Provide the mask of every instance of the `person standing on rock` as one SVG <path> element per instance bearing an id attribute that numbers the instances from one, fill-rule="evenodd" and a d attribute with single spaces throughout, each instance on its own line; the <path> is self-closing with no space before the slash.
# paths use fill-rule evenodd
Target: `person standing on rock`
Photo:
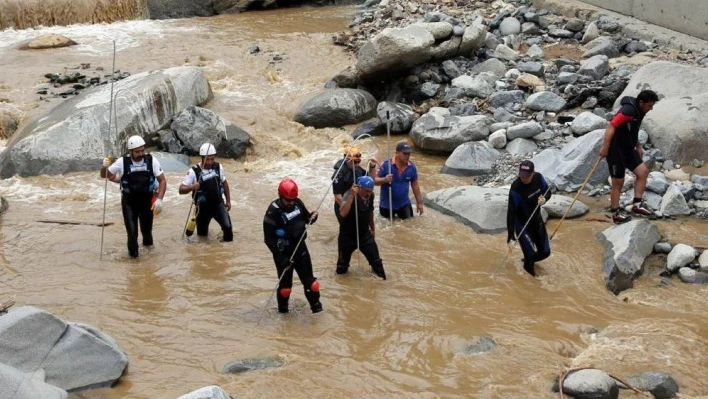
<path id="1" fill-rule="evenodd" d="M 381 185 L 379 210 L 382 217 L 389 218 L 392 211 L 394 216 L 404 219 L 412 218 L 414 214 L 409 196 L 409 187 L 412 188 L 416 201 L 416 210 L 419 215 L 423 215 L 424 207 L 418 177 L 417 167 L 410 159 L 412 149 L 408 143 L 404 142 L 399 142 L 396 146 L 395 154 L 393 159 L 384 161 L 378 171 L 375 181 L 377 185 Z M 392 193 L 393 201 L 389 197 L 389 193 Z M 390 167 L 391 174 L 388 173 Z"/>
<path id="2" fill-rule="evenodd" d="M 351 189 L 345 193 L 342 204 L 337 216 L 340 223 L 338 242 L 338 257 L 336 269 L 336 274 L 347 274 L 352 254 L 358 248 L 365 256 L 375 274 L 386 281 L 386 276 L 375 239 L 374 204 L 374 196 L 373 191 L 375 184 L 373 179 L 369 176 L 362 176 L 357 179 L 357 184 L 352 185 Z M 356 206 L 353 201 L 357 201 Z"/>
<path id="3" fill-rule="evenodd" d="M 621 99 L 621 107 L 610 123 L 605 132 L 603 145 L 600 151 L 600 157 L 605 157 L 610 170 L 611 182 L 611 210 L 614 223 L 619 224 L 629 221 L 631 217 L 625 210 L 620 207 L 620 198 L 625 176 L 625 169 L 631 170 L 636 175 L 632 212 L 641 216 L 647 216 L 652 214 L 643 201 L 643 196 L 649 174 L 649 170 L 643 162 L 643 148 L 638 139 L 638 135 L 643 118 L 650 111 L 659 99 L 657 94 L 651 90 L 645 90 L 640 92 L 636 98 L 627 96 Z"/>
<path id="4" fill-rule="evenodd" d="M 549 258 L 551 252 L 549 238 L 539 209 L 545 202 L 551 198 L 552 194 L 547 183 L 542 175 L 534 171 L 534 165 L 529 159 L 520 163 L 518 178 L 512 183 L 509 193 L 507 217 L 507 223 L 508 235 L 507 240 L 510 250 L 515 246 L 517 239 L 524 254 L 524 270 L 532 276 L 536 276 L 534 263 Z"/>
<path id="5" fill-rule="evenodd" d="M 292 288 L 293 271 L 296 271 L 305 291 L 305 295 L 310 305 L 312 313 L 317 313 L 323 310 L 320 300 L 320 287 L 319 282 L 313 274 L 313 269 L 310 255 L 305 242 L 307 226 L 315 223 L 318 217 L 317 211 L 310 213 L 304 204 L 298 197 L 298 186 L 292 179 L 286 178 L 279 183 L 278 190 L 279 198 L 273 201 L 269 206 L 264 217 L 263 226 L 265 243 L 272 253 L 280 283 L 277 289 L 277 295 L 278 309 L 280 313 L 289 313 L 288 304 Z"/>
<path id="6" fill-rule="evenodd" d="M 128 139 L 127 148 L 130 154 L 119 158 L 114 163 L 109 155 L 105 158 L 100 173 L 101 178 L 107 178 L 112 182 L 120 184 L 122 195 L 121 203 L 123 216 L 128 238 L 127 244 L 130 256 L 136 259 L 139 255 L 138 242 L 138 223 L 142 234 L 144 246 L 153 246 L 152 228 L 154 214 L 159 214 L 163 208 L 163 200 L 166 190 L 166 180 L 160 162 L 149 154 L 145 154 L 145 141 L 139 136 L 132 136 Z M 153 194 L 157 188 L 157 195 Z"/>
<path id="7" fill-rule="evenodd" d="M 189 169 L 179 188 L 179 194 L 193 193 L 193 198 L 196 209 L 196 227 L 198 236 L 208 236 L 208 229 L 211 219 L 216 220 L 223 232 L 223 242 L 229 242 L 233 241 L 232 223 L 229 214 L 231 203 L 230 188 L 222 165 L 215 161 L 216 151 L 214 145 L 205 142 L 200 148 L 199 153 L 201 161 Z"/>

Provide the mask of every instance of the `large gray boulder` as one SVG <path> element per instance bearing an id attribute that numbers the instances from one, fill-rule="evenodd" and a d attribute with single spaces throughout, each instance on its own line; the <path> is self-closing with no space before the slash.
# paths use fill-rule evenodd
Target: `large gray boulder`
<path id="1" fill-rule="evenodd" d="M 708 273 L 706 272 L 695 270 L 688 267 L 681 267 L 678 272 L 679 278 L 683 283 L 692 284 L 708 284 Z"/>
<path id="2" fill-rule="evenodd" d="M 636 389 L 651 393 L 655 399 L 673 399 L 679 391 L 679 384 L 669 375 L 662 372 L 644 372 L 638 375 L 627 377 L 626 382 Z"/>
<path id="3" fill-rule="evenodd" d="M 616 294 L 633 287 L 633 280 L 643 273 L 643 263 L 647 256 L 651 254 L 654 246 L 661 237 L 657 227 L 653 224 L 646 220 L 633 220 L 623 224 L 610 227 L 597 235 L 604 248 L 603 272 L 608 290 Z"/>
<path id="4" fill-rule="evenodd" d="M 111 386 L 117 382 L 128 365 L 128 359 L 112 338 L 92 327 L 76 323 L 68 324 L 50 313 L 30 306 L 11 308 L 6 315 L 0 316 L 0 358 L 2 362 L 23 372 L 34 372 L 41 369 L 46 371 L 46 382 L 66 390 L 76 391 L 85 389 Z"/>
<path id="5" fill-rule="evenodd" d="M 495 234 L 506 231 L 506 217 L 508 202 L 508 189 L 500 188 L 485 188 L 477 186 L 459 186 L 430 192 L 424 195 L 424 201 L 427 206 L 440 212 L 454 217 L 461 222 L 471 227 L 478 233 Z"/>
<path id="6" fill-rule="evenodd" d="M 303 103 L 299 108 L 294 116 L 293 120 L 306 126 L 310 126 L 315 128 L 336 127 L 358 123 L 375 116 L 376 112 L 377 103 L 374 97 L 368 92 L 362 90 L 345 88 L 343 89 L 326 89 L 321 91 L 313 97 Z"/>
<path id="7" fill-rule="evenodd" d="M 172 19 L 196 17 L 198 16 L 205 17 L 212 16 L 217 13 L 214 7 L 214 0 L 147 0 L 147 7 L 150 19 Z"/>
<path id="8" fill-rule="evenodd" d="M 615 103 L 615 109 L 619 108 L 621 98 L 625 96 L 636 96 L 641 90 L 648 89 L 656 91 L 661 99 L 645 117 L 642 125 L 649 135 L 653 145 L 661 150 L 665 158 L 682 163 L 689 163 L 694 159 L 704 159 L 708 151 L 708 131 L 705 127 L 708 123 L 708 113 L 702 111 L 708 108 L 708 69 L 663 61 L 655 61 L 641 68 L 633 74 L 625 90 Z"/>
<path id="9" fill-rule="evenodd" d="M 407 104 L 385 101 L 383 101 L 377 105 L 377 115 L 380 123 L 386 126 L 387 119 L 387 115 L 391 118 L 390 129 L 392 134 L 408 133 L 412 126 L 413 122 L 414 112 L 412 108 Z"/>
<path id="10" fill-rule="evenodd" d="M 467 116 L 451 116 L 448 110 L 443 108 L 433 108 L 432 110 L 414 122 L 410 134 L 416 145 L 421 148 L 428 151 L 435 152 L 451 153 L 461 144 L 467 142 L 485 140 L 490 133 L 489 128 L 493 122 L 491 118 L 483 115 Z"/>
<path id="11" fill-rule="evenodd" d="M 535 156 L 532 160 L 535 165 L 535 170 L 542 173 L 548 182 L 554 184 L 558 189 L 572 191 L 577 190 L 585 180 L 599 158 L 598 154 L 603 141 L 604 130 L 597 130 L 577 138 L 566 145 L 561 150 L 547 149 Z M 601 161 L 593 175 L 589 180 L 590 185 L 603 184 L 609 176 L 609 170 L 605 161 Z"/>
<path id="12" fill-rule="evenodd" d="M 30 176 L 45 174 L 55 175 L 78 171 L 94 171 L 99 167 L 106 154 L 124 154 L 128 137 L 135 134 L 147 137 L 168 126 L 175 115 L 188 106 L 202 104 L 211 98 L 212 93 L 204 71 L 197 67 L 178 67 L 169 69 L 136 74 L 114 84 L 115 110 L 111 132 L 108 132 L 109 112 L 111 102 L 109 85 L 99 86 L 64 101 L 52 109 L 31 119 L 12 136 L 7 149 L 0 154 L 0 177 L 5 178 L 15 175 Z"/>
<path id="13" fill-rule="evenodd" d="M 425 62 L 432 58 L 431 47 L 435 42 L 434 36 L 425 28 L 419 25 L 412 25 L 402 28 L 386 28 L 361 47 L 357 54 L 357 67 L 361 80 L 370 80 L 379 77 L 384 77 L 394 72 L 406 69 Z"/>
<path id="14" fill-rule="evenodd" d="M 185 172 L 190 166 L 190 160 L 188 156 L 184 154 L 174 154 L 162 152 L 151 152 L 150 154 L 156 159 L 158 160 L 164 172 Z"/>
<path id="15" fill-rule="evenodd" d="M 671 184 L 667 189 L 662 199 L 660 210 L 664 215 L 689 215 L 691 211 L 680 189 L 675 184 Z"/>
<path id="16" fill-rule="evenodd" d="M 228 393 L 218 386 L 213 385 L 213 386 L 204 387 L 179 397 L 176 399 L 231 399 L 231 397 Z"/>
<path id="17" fill-rule="evenodd" d="M 561 218 L 569 208 L 572 201 L 572 198 L 565 196 L 554 194 L 549 201 L 548 201 L 541 207 L 546 210 L 550 218 Z M 589 208 L 580 201 L 576 201 L 573 205 L 572 209 L 568 213 L 567 218 L 574 218 L 579 217 L 589 212 Z"/>
<path id="18" fill-rule="evenodd" d="M 448 158 L 442 168 L 441 173 L 462 176 L 475 176 L 490 173 L 492 167 L 500 154 L 491 144 L 485 141 L 472 142 L 464 143 L 457 147 Z"/>
<path id="19" fill-rule="evenodd" d="M 65 390 L 46 383 L 44 370 L 39 370 L 35 372 L 29 372 L 25 373 L 7 365 L 0 363 L 0 392 L 3 398 L 14 399 L 65 399 L 69 396 Z"/>
<path id="20" fill-rule="evenodd" d="M 593 369 L 583 369 L 575 372 L 569 375 L 564 379 L 563 386 L 564 393 L 578 399 L 618 399 L 619 391 L 616 381 L 605 372 L 601 370 Z"/>
<path id="21" fill-rule="evenodd" d="M 666 270 L 672 273 L 676 272 L 683 267 L 688 265 L 696 259 L 697 255 L 697 251 L 692 247 L 688 245 L 684 244 L 676 244 L 672 249 L 667 258 Z"/>
<path id="22" fill-rule="evenodd" d="M 171 127 L 176 137 L 180 142 L 188 155 L 198 155 L 201 144 L 208 143 L 215 145 L 218 157 L 236 158 L 246 152 L 250 142 L 250 135 L 242 129 L 209 110 L 195 106 L 191 106 L 186 108 L 174 118 Z"/>

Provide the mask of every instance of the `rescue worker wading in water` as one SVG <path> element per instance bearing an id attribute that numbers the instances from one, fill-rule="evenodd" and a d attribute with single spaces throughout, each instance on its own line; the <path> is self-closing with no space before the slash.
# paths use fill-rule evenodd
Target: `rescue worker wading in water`
<path id="1" fill-rule="evenodd" d="M 158 161 L 149 154 L 145 154 L 145 141 L 139 136 L 131 136 L 126 144 L 130 154 L 120 158 L 113 162 L 110 156 L 105 158 L 100 173 L 101 178 L 107 178 L 113 182 L 120 184 L 122 194 L 121 205 L 128 239 L 127 244 L 130 256 L 136 259 L 139 255 L 138 244 L 138 223 L 142 234 L 144 246 L 153 246 L 152 230 L 153 222 L 153 215 L 161 213 L 163 206 L 162 200 L 166 191 L 166 180 L 162 169 Z M 155 199 L 154 191 L 157 187 L 157 194 Z"/>
<path id="2" fill-rule="evenodd" d="M 307 225 L 315 223 L 318 217 L 317 212 L 309 212 L 302 201 L 298 197 L 298 185 L 291 179 L 285 179 L 280 182 L 278 189 L 279 198 L 273 201 L 268 208 L 265 215 L 263 224 L 264 232 L 264 240 L 272 254 L 280 281 L 277 291 L 278 309 L 280 313 L 289 313 L 288 304 L 292 289 L 293 271 L 296 271 L 305 291 L 305 295 L 310 305 L 312 313 L 322 312 L 322 306 L 320 302 L 319 281 L 314 277 L 311 258 L 305 242 Z M 303 240 L 298 247 L 301 236 Z"/>
<path id="3" fill-rule="evenodd" d="M 198 236 L 207 236 L 210 222 L 212 218 L 219 224 L 223 232 L 223 241 L 228 242 L 233 241 L 233 233 L 231 220 L 228 212 L 231 208 L 230 188 L 222 166 L 215 159 L 216 150 L 213 144 L 205 143 L 200 148 L 199 154 L 202 158 L 201 162 L 193 166 L 187 173 L 179 188 L 179 194 L 186 194 L 193 192 L 193 197 L 196 208 L 196 224 Z"/>

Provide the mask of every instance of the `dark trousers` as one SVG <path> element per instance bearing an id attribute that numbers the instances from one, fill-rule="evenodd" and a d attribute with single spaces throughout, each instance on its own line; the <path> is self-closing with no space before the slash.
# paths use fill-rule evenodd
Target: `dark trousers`
<path id="1" fill-rule="evenodd" d="M 544 224 L 542 224 L 535 226 L 529 225 L 527 229 L 519 238 L 519 243 L 524 255 L 524 268 L 530 275 L 535 276 L 534 263 L 545 259 L 549 257 L 551 252 L 549 238 Z"/>
<path id="2" fill-rule="evenodd" d="M 340 233 L 338 239 L 338 249 L 337 272 L 341 274 L 348 270 L 353 252 L 357 249 L 357 243 L 356 236 L 351 236 Z M 366 258 L 373 270 L 378 274 L 383 273 L 383 263 L 380 257 L 379 251 L 373 235 L 368 232 L 366 235 L 361 237 L 359 241 L 359 248 Z"/>
<path id="3" fill-rule="evenodd" d="M 393 212 L 394 217 L 399 217 L 397 218 L 404 219 L 413 218 L 414 214 L 413 209 L 411 204 L 410 204 L 398 209 Z M 380 215 L 385 218 L 390 218 L 390 210 L 386 208 L 380 208 Z"/>
<path id="4" fill-rule="evenodd" d="M 223 232 L 223 241 L 228 242 L 233 241 L 233 234 L 231 220 L 223 202 L 216 204 L 206 202 L 197 205 L 196 227 L 197 227 L 197 236 L 207 236 L 210 222 L 213 218 L 219 224 Z"/>
<path id="5" fill-rule="evenodd" d="M 281 313 L 288 313 L 288 304 L 290 292 L 293 284 L 293 272 L 297 272 L 298 277 L 304 288 L 305 295 L 313 311 L 319 307 L 321 311 L 319 286 L 313 291 L 313 285 L 317 280 L 314 276 L 310 254 L 304 242 L 298 247 L 298 254 L 293 259 L 293 263 L 292 267 L 288 268 L 287 260 L 289 260 L 289 255 L 286 259 L 284 255 L 274 255 L 274 259 L 276 266 L 278 277 L 280 281 L 277 292 L 278 308 Z M 287 291 L 287 296 L 283 294 Z"/>
<path id="6" fill-rule="evenodd" d="M 127 244 L 130 256 L 135 258 L 139 256 L 138 245 L 138 222 L 143 239 L 143 245 L 153 245 L 152 229 L 153 223 L 153 214 L 151 207 L 152 193 L 142 195 L 135 194 L 131 195 L 123 195 L 121 202 L 123 216 L 127 234 Z"/>

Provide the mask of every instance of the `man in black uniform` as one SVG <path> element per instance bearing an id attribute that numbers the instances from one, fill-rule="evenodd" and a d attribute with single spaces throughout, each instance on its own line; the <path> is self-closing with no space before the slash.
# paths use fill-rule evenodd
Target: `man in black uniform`
<path id="1" fill-rule="evenodd" d="M 539 209 L 552 195 L 546 182 L 542 175 L 534 172 L 534 165 L 530 160 L 520 162 L 519 177 L 513 182 L 509 192 L 507 219 L 508 236 L 507 240 L 510 250 L 514 247 L 518 237 L 524 256 L 524 268 L 531 276 L 535 276 L 534 263 L 546 259 L 550 254 L 550 244 L 547 232 Z M 527 227 L 519 237 L 521 231 L 528 221 Z"/>
<path id="2" fill-rule="evenodd" d="M 292 288 L 293 271 L 296 271 L 305 291 L 305 295 L 310 305 L 312 313 L 322 312 L 322 305 L 320 301 L 319 283 L 313 274 L 311 258 L 305 242 L 307 226 L 314 223 L 318 216 L 317 212 L 309 212 L 302 201 L 298 197 L 298 187 L 292 179 L 285 179 L 280 182 L 278 189 L 279 198 L 273 201 L 268 208 L 265 215 L 263 225 L 265 242 L 272 254 L 280 281 L 277 292 L 278 309 L 280 313 L 288 313 L 288 303 Z"/>
<path id="3" fill-rule="evenodd" d="M 105 158 L 100 173 L 101 177 L 120 184 L 122 194 L 121 204 L 127 236 L 127 246 L 131 257 L 135 258 L 139 257 L 138 236 L 138 223 L 143 239 L 143 246 L 153 246 L 152 230 L 153 224 L 153 217 L 161 212 L 163 208 L 163 200 L 166 190 L 166 178 L 159 162 L 149 154 L 145 154 L 145 142 L 141 136 L 132 136 L 128 139 L 127 146 L 129 154 L 114 161 L 109 157 Z"/>
<path id="4" fill-rule="evenodd" d="M 336 270 L 336 274 L 347 274 L 352 254 L 359 243 L 359 249 L 365 256 L 375 274 L 386 281 L 386 276 L 375 239 L 374 204 L 374 198 L 373 189 L 375 185 L 372 176 L 362 176 L 357 179 L 357 184 L 353 185 L 349 191 L 345 193 L 341 207 L 338 213 L 340 228 L 338 243 L 339 252 Z M 358 243 L 357 240 L 357 217 L 358 219 Z"/>
<path id="5" fill-rule="evenodd" d="M 186 194 L 193 191 L 193 199 L 196 206 L 196 224 L 198 236 L 208 236 L 208 228 L 212 218 L 222 227 L 224 243 L 233 241 L 233 231 L 230 217 L 228 213 L 231 208 L 230 188 L 222 166 L 215 160 L 216 150 L 213 144 L 206 143 L 201 146 L 199 151 L 202 161 L 191 168 L 187 173 L 178 190 L 180 194 Z"/>
<path id="6" fill-rule="evenodd" d="M 634 196 L 632 212 L 641 216 L 647 216 L 653 213 L 647 208 L 642 199 L 647 182 L 649 171 L 643 161 L 643 148 L 638 139 L 638 135 L 643 118 L 653 107 L 659 99 L 657 94 L 650 90 L 643 90 L 636 98 L 630 97 L 625 97 L 620 101 L 621 107 L 606 130 L 603 145 L 600 151 L 600 157 L 605 157 L 609 167 L 612 182 L 611 189 L 611 211 L 613 215 L 613 220 L 617 225 L 631 220 L 631 216 L 626 213 L 620 206 L 620 197 L 625 175 L 625 169 L 632 170 L 636 177 L 634 188 Z"/>
<path id="7" fill-rule="evenodd" d="M 333 183 L 333 191 L 335 202 L 334 207 L 336 216 L 338 214 L 338 210 L 341 205 L 344 193 L 350 189 L 358 177 L 368 174 L 360 165 L 362 160 L 362 155 L 358 147 L 347 147 L 345 150 L 345 157 L 337 162 L 334 166 L 335 171 L 332 177 Z M 369 175 L 374 175 L 378 164 L 375 158 L 371 158 L 369 165 Z"/>

